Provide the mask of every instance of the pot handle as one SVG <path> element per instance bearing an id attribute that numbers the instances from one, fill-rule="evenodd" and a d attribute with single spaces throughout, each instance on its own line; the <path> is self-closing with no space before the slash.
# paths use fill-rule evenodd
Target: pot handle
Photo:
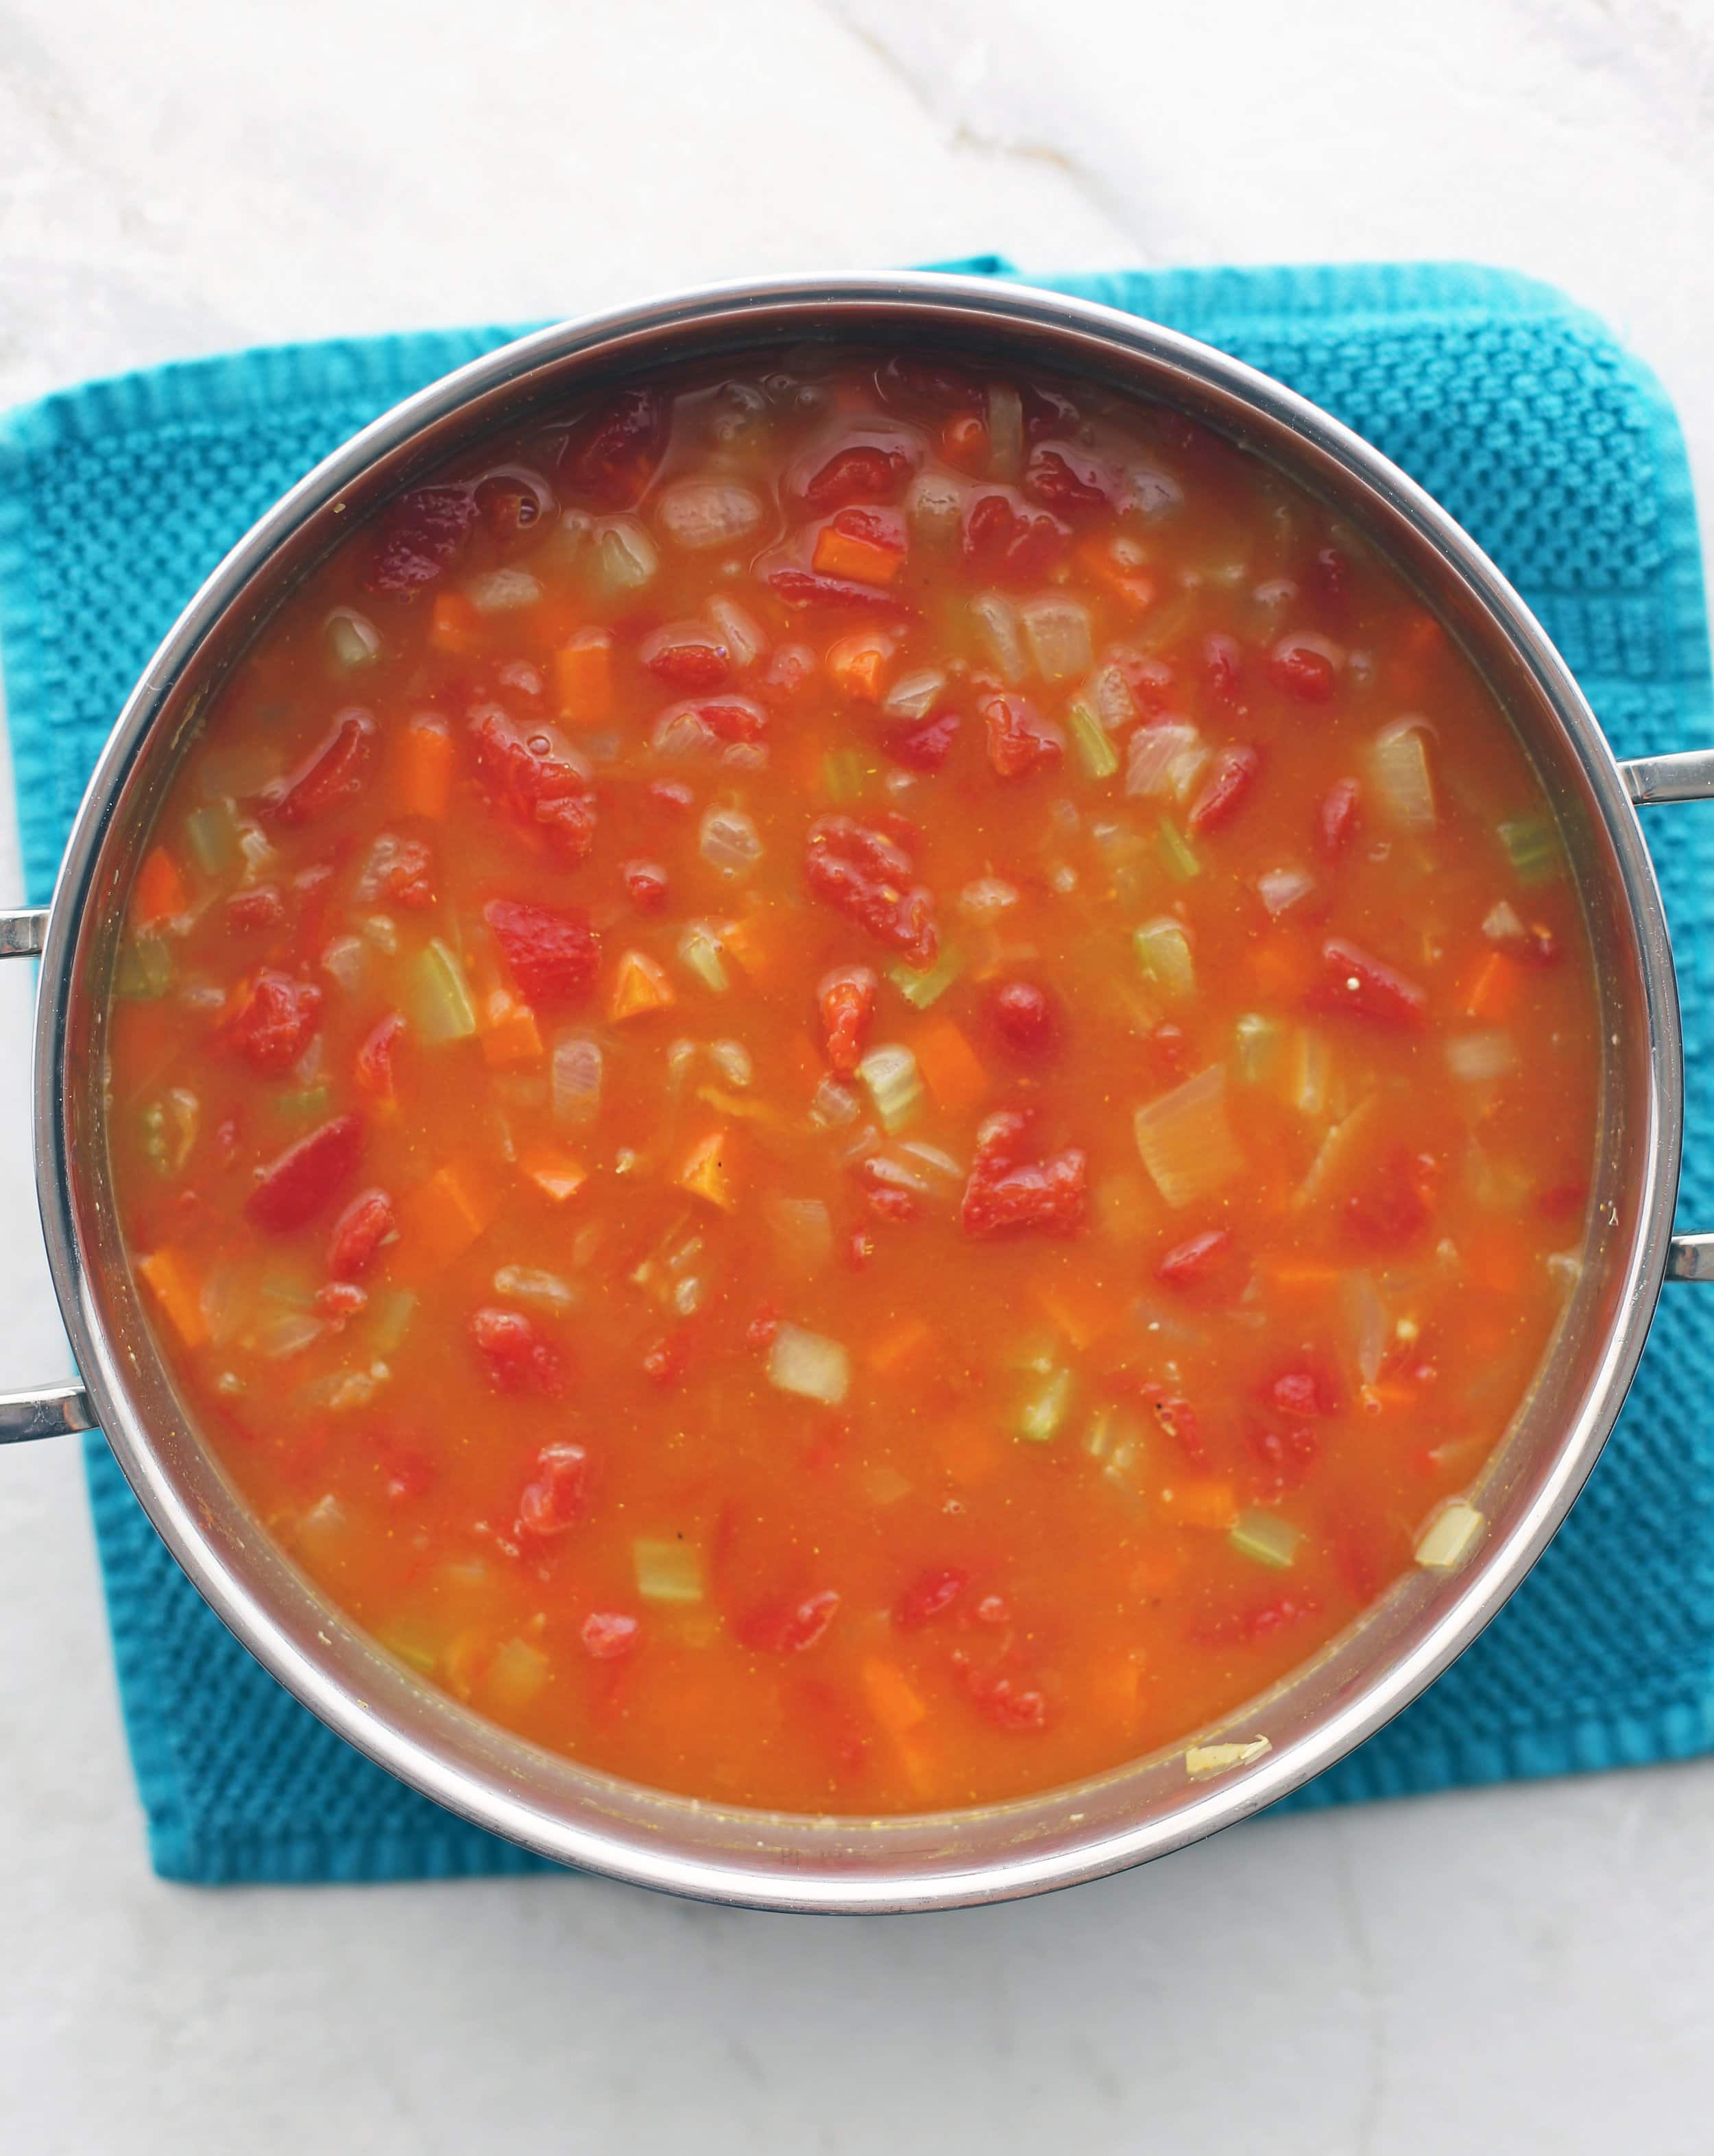
<path id="1" fill-rule="evenodd" d="M 92 1404 L 80 1385 L 74 1381 L 0 1394 L 0 1445 L 80 1432 L 95 1426 Z M 38 956 L 42 949 L 49 917 L 47 908 L 0 910 L 0 958 Z"/>
<path id="2" fill-rule="evenodd" d="M 1714 750 L 1706 748 L 1621 761 L 1619 771 L 1631 802 L 1638 807 L 1714 798 Z M 1697 1232 L 1672 1237 L 1665 1272 L 1667 1280 L 1714 1282 L 1714 1233 Z"/>

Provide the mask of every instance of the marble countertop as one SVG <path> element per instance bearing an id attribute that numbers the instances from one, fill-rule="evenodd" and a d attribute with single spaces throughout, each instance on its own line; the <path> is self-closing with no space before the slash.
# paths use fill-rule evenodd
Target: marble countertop
<path id="1" fill-rule="evenodd" d="M 0 2143 L 19 2156 L 570 2148 L 598 2151 L 1177 2150 L 1296 2156 L 1441 2156 L 1448 2149 L 1688 2156 L 1707 2148 L 1714 1957 L 1714 1763 L 1255 1823 L 1128 1877 L 1028 1905 L 940 1917 L 808 1922 L 699 1908 L 593 1881 L 543 1880 L 352 1891 L 196 1892 L 152 1878 L 121 1737 L 76 1449 L 43 1445 L 0 1463 Z M 1704 496 L 1713 481 L 1714 17 L 1686 0 L 1450 0 L 1409 11 L 1350 0 L 1160 9 L 1101 0 L 635 0 L 625 9 L 519 0 L 489 16 L 432 0 L 8 0 L 0 9 L 0 404 L 89 375 L 256 341 L 556 314 L 716 276 L 1005 251 L 1026 267 L 1419 256 L 1475 256 L 1553 280 L 1602 312 L 1659 371 L 1682 413 Z M 67 1367 L 35 1229 L 27 1144 L 26 983 L 0 977 L 0 1373 L 15 1384 Z M 16 836 L 0 822 L 0 903 L 19 894 Z"/>

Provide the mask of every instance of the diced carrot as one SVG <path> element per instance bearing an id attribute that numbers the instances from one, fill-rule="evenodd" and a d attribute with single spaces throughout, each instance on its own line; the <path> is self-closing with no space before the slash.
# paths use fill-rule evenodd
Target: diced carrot
<path id="1" fill-rule="evenodd" d="M 733 1181 L 734 1142 L 731 1132 L 716 1129 L 700 1140 L 692 1150 L 678 1173 L 680 1187 L 727 1213 L 734 1211 L 737 1203 Z"/>
<path id="2" fill-rule="evenodd" d="M 676 999 L 673 984 L 659 963 L 641 950 L 630 949 L 621 954 L 608 999 L 608 1016 L 614 1023 L 671 1006 Z"/>
<path id="3" fill-rule="evenodd" d="M 604 723 L 611 717 L 613 706 L 612 638 L 603 629 L 585 629 L 576 634 L 556 653 L 554 664 L 560 716 L 567 722 L 585 726 Z"/>
<path id="4" fill-rule="evenodd" d="M 763 982 L 779 965 L 789 950 L 797 929 L 783 909 L 757 911 L 740 920 L 721 923 L 719 932 L 722 949 L 738 963 L 751 981 Z"/>
<path id="5" fill-rule="evenodd" d="M 482 619 L 471 603 L 459 593 L 443 592 L 434 599 L 428 639 L 436 649 L 454 654 L 468 652 L 476 645 L 480 637 Z"/>
<path id="6" fill-rule="evenodd" d="M 884 633 L 870 630 L 838 639 L 828 649 L 824 663 L 830 679 L 841 693 L 854 701 L 874 703 L 880 701 L 887 664 L 894 649 L 894 640 Z"/>
<path id="7" fill-rule="evenodd" d="M 1000 1463 L 1005 1442 L 998 1431 L 975 1419 L 950 1421 L 942 1424 L 937 1434 L 937 1447 L 944 1469 L 956 1482 L 972 1485 L 983 1480 Z"/>
<path id="8" fill-rule="evenodd" d="M 132 893 L 131 914 L 135 924 L 145 927 L 186 911 L 190 899 L 177 865 L 165 848 L 157 844 L 146 855 L 138 870 Z"/>
<path id="9" fill-rule="evenodd" d="M 1255 942 L 1248 955 L 1247 968 L 1254 985 L 1265 998 L 1281 1004 L 1299 1003 L 1316 982 L 1318 969 L 1315 953 L 1296 932 L 1276 931 Z"/>
<path id="10" fill-rule="evenodd" d="M 405 1198 L 403 1206 L 406 1245 L 434 1267 L 444 1266 L 459 1255 L 486 1230 L 498 1209 L 499 1199 L 486 1167 L 471 1156 L 448 1163 Z"/>
<path id="11" fill-rule="evenodd" d="M 813 556 L 813 567 L 819 574 L 882 587 L 890 584 L 904 562 L 903 554 L 829 523 L 819 533 Z"/>
<path id="12" fill-rule="evenodd" d="M 870 1347 L 866 1358 L 870 1368 L 880 1374 L 889 1374 L 916 1355 L 933 1337 L 931 1327 L 920 1318 L 910 1317 L 892 1327 Z"/>
<path id="13" fill-rule="evenodd" d="M 1146 570 L 1128 566 L 1115 559 L 1108 542 L 1097 536 L 1084 539 L 1074 550 L 1074 558 L 1080 568 L 1132 613 L 1143 613 L 1154 603 L 1157 593 L 1157 579 Z"/>
<path id="14" fill-rule="evenodd" d="M 182 1253 L 166 1248 L 137 1260 L 136 1268 L 187 1349 L 200 1347 L 208 1337 L 198 1286 L 190 1265 Z"/>
<path id="15" fill-rule="evenodd" d="M 523 1174 L 556 1204 L 564 1203 L 577 1193 L 588 1180 L 587 1172 L 580 1163 L 568 1154 L 552 1149 L 539 1149 L 526 1154 L 520 1162 Z"/>
<path id="16" fill-rule="evenodd" d="M 926 1719 L 928 1708 L 912 1684 L 895 1663 L 873 1656 L 865 1657 L 859 1668 L 865 1697 L 875 1717 L 890 1735 L 901 1738 Z"/>
<path id="17" fill-rule="evenodd" d="M 988 1071 L 961 1029 L 951 1019 L 941 1018 L 923 1027 L 911 1045 L 921 1074 L 939 1106 L 946 1114 L 957 1116 L 977 1106 L 988 1094 L 990 1083 Z"/>
<path id="18" fill-rule="evenodd" d="M 1074 1294 L 1055 1282 L 1039 1282 L 1034 1287 L 1036 1298 L 1046 1314 L 1074 1348 L 1081 1353 L 1114 1328 L 1115 1314 L 1106 1295 L 1088 1282 L 1079 1283 Z"/>
<path id="19" fill-rule="evenodd" d="M 1164 1514 L 1178 1524 L 1219 1531 L 1229 1530 L 1237 1518 L 1237 1507 L 1231 1483 L 1217 1478 L 1192 1478 L 1177 1481 L 1161 1494 Z"/>
<path id="20" fill-rule="evenodd" d="M 1522 967 L 1504 952 L 1492 950 L 1480 959 L 1465 984 L 1462 1003 L 1465 1016 L 1494 1024 L 1509 1016 L 1516 1004 L 1522 983 Z"/>
<path id="21" fill-rule="evenodd" d="M 481 1045 L 485 1059 L 491 1068 L 504 1069 L 539 1062 L 544 1050 L 536 1019 L 530 1006 L 499 988 L 486 997 L 482 1013 Z"/>
<path id="22" fill-rule="evenodd" d="M 456 748 L 448 724 L 436 715 L 425 713 L 411 719 L 399 737 L 396 790 L 400 813 L 430 819 L 442 819 L 448 811 L 457 757 Z"/>

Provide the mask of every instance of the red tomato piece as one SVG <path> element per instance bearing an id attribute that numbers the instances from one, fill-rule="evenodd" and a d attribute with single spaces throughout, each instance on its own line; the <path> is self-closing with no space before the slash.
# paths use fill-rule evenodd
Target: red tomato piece
<path id="1" fill-rule="evenodd" d="M 1158 1388 L 1147 1388 L 1145 1395 L 1146 1405 L 1160 1430 L 1173 1440 L 1188 1465 L 1201 1469 L 1208 1465 L 1208 1451 L 1201 1435 L 1199 1419 L 1191 1404 L 1182 1397 L 1167 1394 Z"/>
<path id="2" fill-rule="evenodd" d="M 1284 1371 L 1263 1389 L 1263 1397 L 1281 1414 L 1302 1421 L 1339 1414 L 1341 1403 L 1338 1389 L 1327 1373 L 1306 1366 Z"/>
<path id="3" fill-rule="evenodd" d="M 693 788 L 682 781 L 659 779 L 650 783 L 646 791 L 649 802 L 673 819 L 680 819 L 694 808 L 695 798 Z"/>
<path id="4" fill-rule="evenodd" d="M 840 1596 L 831 1589 L 813 1594 L 793 1605 L 766 1604 L 752 1610 L 737 1625 L 740 1642 L 754 1651 L 780 1653 L 808 1651 L 824 1637 L 839 1610 Z"/>
<path id="5" fill-rule="evenodd" d="M 584 1001 L 595 984 L 600 964 L 600 940 L 583 913 L 518 901 L 500 899 L 488 902 L 483 915 L 519 992 L 531 1004 L 544 1010 L 572 1006 Z"/>
<path id="6" fill-rule="evenodd" d="M 258 803 L 263 814 L 278 823 L 293 826 L 310 822 L 359 793 L 378 749 L 378 729 L 372 712 L 355 706 L 337 716 L 327 737 L 291 775 L 265 790 Z"/>
<path id="7" fill-rule="evenodd" d="M 1215 632 L 1205 637 L 1203 646 L 1203 670 L 1210 689 L 1215 696 L 1226 701 L 1233 700 L 1243 675 L 1243 665 L 1239 645 L 1231 636 Z"/>
<path id="8" fill-rule="evenodd" d="M 357 1086 L 372 1099 L 390 1102 L 396 1098 L 394 1056 L 407 1029 L 403 1017 L 396 1012 L 382 1019 L 370 1030 L 355 1053 L 352 1072 Z"/>
<path id="9" fill-rule="evenodd" d="M 1040 442 L 1031 452 L 1024 474 L 1023 490 L 1066 522 L 1075 525 L 1111 514 L 1114 506 L 1114 484 L 1111 473 L 1100 459 L 1066 441 Z"/>
<path id="10" fill-rule="evenodd" d="M 921 1202 L 916 1192 L 892 1178 L 881 1161 L 870 1158 L 859 1162 L 856 1173 L 867 1204 L 878 1219 L 900 1224 L 907 1224 L 919 1217 Z"/>
<path id="11" fill-rule="evenodd" d="M 892 1607 L 892 1622 L 901 1630 L 915 1630 L 930 1622 L 949 1609 L 962 1593 L 967 1583 L 967 1573 L 956 1568 L 937 1567 L 921 1571 Z"/>
<path id="12" fill-rule="evenodd" d="M 1217 1228 L 1203 1230 L 1171 1246 L 1156 1263 L 1155 1277 L 1174 1288 L 1189 1289 L 1204 1283 L 1221 1270 L 1231 1253 L 1232 1240 L 1229 1230 Z"/>
<path id="13" fill-rule="evenodd" d="M 470 737 L 479 769 L 507 807 L 526 824 L 540 829 L 553 850 L 574 864 L 586 857 L 593 844 L 596 823 L 595 807 L 586 766 L 555 732 L 536 720 L 521 725 L 497 704 L 479 704 L 470 711 Z"/>
<path id="14" fill-rule="evenodd" d="M 470 1337 L 495 1389 L 510 1393 L 535 1392 L 555 1399 L 563 1392 L 563 1360 L 532 1318 L 512 1310 L 485 1306 L 475 1312 L 470 1322 Z"/>
<path id="15" fill-rule="evenodd" d="M 621 510 L 634 506 L 646 490 L 665 446 L 668 410 L 660 393 L 647 386 L 624 388 L 572 429 L 561 454 L 560 476 L 567 487 L 608 509 Z"/>
<path id="16" fill-rule="evenodd" d="M 1321 801 L 1317 814 L 1316 834 L 1318 848 L 1323 858 L 1332 861 L 1342 854 L 1356 835 L 1361 822 L 1361 791 L 1357 780 L 1347 778 L 1336 782 Z"/>
<path id="17" fill-rule="evenodd" d="M 906 767 L 926 773 L 939 771 L 946 763 L 961 724 L 957 715 L 949 711 L 937 714 L 893 733 L 886 742 L 887 752 Z"/>
<path id="18" fill-rule="evenodd" d="M 1032 1059 L 1052 1053 L 1058 1046 L 1064 1025 L 1059 1001 L 1048 988 L 1034 982 L 1019 979 L 1000 983 L 989 993 L 988 1010 L 994 1029 L 1007 1048 L 1020 1056 Z"/>
<path id="19" fill-rule="evenodd" d="M 317 1029 L 324 998 L 319 987 L 271 969 L 257 974 L 245 998 L 225 1024 L 227 1042 L 260 1074 L 275 1076 L 290 1068 L 304 1054 Z"/>
<path id="20" fill-rule="evenodd" d="M 758 1352 L 769 1347 L 777 1333 L 782 1319 L 782 1313 L 777 1303 L 769 1301 L 761 1305 L 746 1330 L 745 1339 L 747 1347 Z"/>
<path id="21" fill-rule="evenodd" d="M 588 1516 L 591 1466 L 584 1447 L 572 1442 L 555 1442 L 541 1449 L 519 1501 L 517 1529 L 520 1538 L 550 1539 L 565 1532 Z"/>
<path id="22" fill-rule="evenodd" d="M 1028 504 L 1011 488 L 988 488 L 977 495 L 966 510 L 962 526 L 962 549 L 971 570 L 1004 583 L 1039 582 L 1063 560 L 1070 545 L 1070 527 L 1047 511 Z"/>
<path id="23" fill-rule="evenodd" d="M 764 578 L 769 587 L 785 603 L 796 608 L 819 608 L 832 611 L 857 610 L 901 618 L 912 611 L 906 603 L 881 586 L 826 574 L 789 562 L 780 562 L 767 569 Z"/>
<path id="24" fill-rule="evenodd" d="M 381 902 L 400 905 L 411 911 L 424 911 L 435 902 L 433 855 L 426 841 L 419 838 L 403 838 L 385 832 L 375 841 L 355 893 L 360 904 L 371 905 Z"/>
<path id="25" fill-rule="evenodd" d="M 884 445 L 876 440 L 852 443 L 833 451 L 819 465 L 801 488 L 802 497 L 809 509 L 824 514 L 859 502 L 885 502 L 894 497 L 910 475 L 915 461 L 901 444 Z"/>
<path id="26" fill-rule="evenodd" d="M 261 1170 L 244 1205 L 245 1214 L 252 1224 L 269 1233 L 287 1233 L 304 1225 L 326 1209 L 353 1173 L 362 1152 L 365 1135 L 362 1123 L 356 1116 L 346 1115 L 328 1121 L 292 1145 Z"/>
<path id="27" fill-rule="evenodd" d="M 664 1390 L 675 1387 L 682 1378 L 688 1363 L 695 1337 L 689 1326 L 681 1326 L 674 1332 L 657 1339 L 644 1353 L 642 1362 L 643 1373 L 654 1384 Z"/>
<path id="28" fill-rule="evenodd" d="M 367 1270 L 384 1245 L 394 1239 L 397 1232 L 394 1209 L 387 1191 L 376 1187 L 362 1193 L 350 1203 L 336 1223 L 330 1242 L 326 1268 L 336 1281 L 352 1281 Z"/>
<path id="29" fill-rule="evenodd" d="M 367 588 L 378 594 L 407 597 L 439 578 L 463 552 L 479 513 L 473 490 L 465 485 L 445 484 L 416 489 L 400 497 L 381 517 L 375 550 L 367 576 Z"/>
<path id="30" fill-rule="evenodd" d="M 1275 645 L 1268 660 L 1268 676 L 1276 688 L 1301 701 L 1319 705 L 1329 701 L 1337 684 L 1336 669 L 1327 655 L 1301 639 L 1286 638 Z"/>
<path id="31" fill-rule="evenodd" d="M 238 933 L 263 932 L 281 926 L 286 916 L 281 892 L 273 885 L 263 884 L 235 893 L 226 901 L 225 911 L 228 925 Z"/>
<path id="32" fill-rule="evenodd" d="M 1431 1221 L 1433 1190 L 1438 1179 L 1438 1163 L 1429 1156 L 1410 1156 L 1403 1147 L 1396 1149 L 1368 1188 L 1346 1199 L 1345 1213 L 1349 1229 L 1359 1241 L 1374 1249 L 1392 1250 L 1411 1244 L 1420 1237 Z"/>
<path id="33" fill-rule="evenodd" d="M 1316 1009 L 1352 1015 L 1387 1025 L 1414 1029 L 1424 1024 L 1429 1004 L 1425 992 L 1398 971 L 1344 938 L 1330 938 L 1321 946 L 1321 980 L 1310 998 Z"/>
<path id="34" fill-rule="evenodd" d="M 629 897 L 639 911 L 652 913 L 660 911 L 666 903 L 670 889 L 666 871 L 659 865 L 651 861 L 633 860 L 622 865 L 621 875 Z"/>
<path id="35" fill-rule="evenodd" d="M 619 1612 L 598 1611 L 589 1614 L 580 1630 L 580 1639 L 586 1653 L 595 1661 L 615 1661 L 629 1654 L 636 1646 L 639 1633 L 639 1620 L 634 1616 Z"/>
<path id="36" fill-rule="evenodd" d="M 1312 1430 L 1302 1424 L 1292 1424 L 1282 1429 L 1258 1425 L 1248 1433 L 1248 1445 L 1258 1465 L 1250 1478 L 1253 1492 L 1261 1499 L 1279 1499 L 1301 1486 L 1320 1454 L 1320 1443 Z"/>
<path id="37" fill-rule="evenodd" d="M 1043 718 L 1026 698 L 1009 692 L 989 697 L 980 708 L 987 726 L 988 757 L 994 772 L 1003 778 L 1018 778 L 1039 767 L 1057 764 L 1064 754 L 1065 734 L 1055 722 Z"/>
<path id="38" fill-rule="evenodd" d="M 1188 1068 L 1188 1041 L 1183 1029 L 1171 1021 L 1162 1021 L 1152 1028 L 1147 1037 L 1147 1044 L 1152 1064 L 1163 1077 L 1175 1079 L 1186 1075 Z"/>
<path id="39" fill-rule="evenodd" d="M 939 949 L 932 893 L 916 880 L 912 858 L 898 840 L 884 831 L 844 816 L 819 818 L 808 831 L 804 872 L 811 891 L 878 941 L 896 949 L 921 968 L 931 964 Z"/>
<path id="40" fill-rule="evenodd" d="M 1039 1730 L 1046 1726 L 1048 1717 L 1046 1697 L 1039 1690 L 1019 1685 L 1010 1676 L 987 1676 L 972 1672 L 968 1681 L 971 1694 L 983 1711 L 1003 1730 L 1020 1734 Z"/>
<path id="41" fill-rule="evenodd" d="M 879 984 L 875 974 L 867 968 L 854 967 L 828 974 L 820 983 L 818 997 L 827 1059 L 832 1070 L 843 1077 L 854 1074 L 873 1018 Z"/>
<path id="42" fill-rule="evenodd" d="M 1060 1235 L 1072 1233 L 1082 1225 L 1087 1208 L 1086 1156 L 1079 1149 L 1069 1149 L 1044 1160 L 1031 1162 L 1021 1158 L 1033 1117 L 1027 1111 L 1002 1110 L 988 1116 L 979 1127 L 960 1214 L 966 1233 L 979 1237 L 1028 1229 Z"/>
<path id="43" fill-rule="evenodd" d="M 1203 833 L 1219 829 L 1229 822 L 1252 790 L 1261 767 L 1262 751 L 1255 746 L 1228 746 L 1216 752 L 1210 772 L 1188 811 L 1187 820 L 1193 831 Z"/>
<path id="44" fill-rule="evenodd" d="M 715 631 L 697 622 L 675 624 L 655 631 L 643 643 L 639 654 L 644 665 L 659 678 L 686 692 L 704 692 L 721 687 L 729 678 L 731 670 L 729 647 Z"/>

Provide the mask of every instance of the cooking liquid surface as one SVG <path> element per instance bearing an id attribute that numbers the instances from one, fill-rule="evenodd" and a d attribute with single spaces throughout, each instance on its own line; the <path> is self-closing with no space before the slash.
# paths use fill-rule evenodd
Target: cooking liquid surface
<path id="1" fill-rule="evenodd" d="M 1386 565 L 1286 482 L 1178 418 L 1080 389 L 925 363 L 827 360 L 787 371 L 668 382 L 495 444 L 359 532 L 283 608 L 217 701 L 177 777 L 134 892 L 110 1037 L 113 1182 L 147 1309 L 199 1428 L 269 1531 L 341 1608 L 433 1681 L 541 1743 L 644 1784 L 793 1811 L 872 1813 L 981 1804 L 1073 1779 L 1187 1736 L 1309 1657 L 1405 1568 L 1436 1512 L 1476 1477 L 1539 1365 L 1581 1245 L 1596 1111 L 1588 944 L 1537 782 L 1478 679 Z"/>

